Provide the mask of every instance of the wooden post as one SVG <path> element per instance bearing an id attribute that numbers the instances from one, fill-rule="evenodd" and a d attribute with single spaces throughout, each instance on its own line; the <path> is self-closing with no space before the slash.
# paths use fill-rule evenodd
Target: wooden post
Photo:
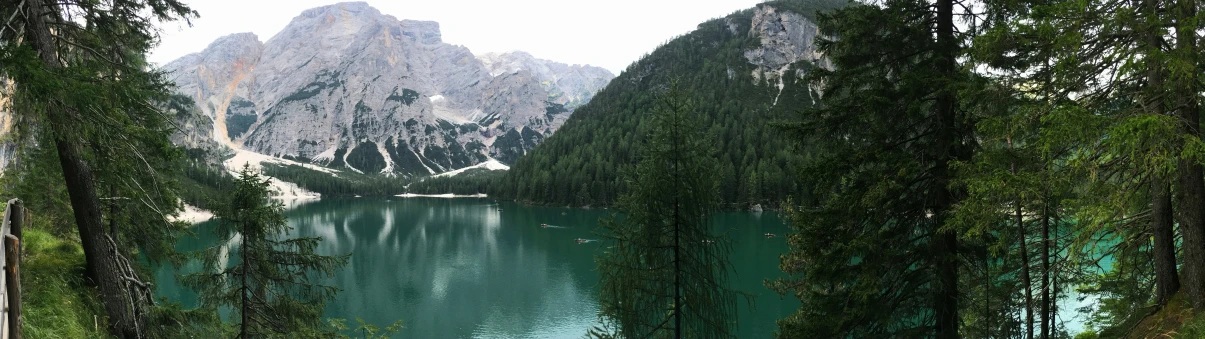
<path id="1" fill-rule="evenodd" d="M 5 234 L 4 239 L 6 262 L 5 268 L 6 280 L 6 287 L 9 305 L 8 320 L 10 333 L 9 338 L 14 339 L 21 339 L 21 293 L 19 268 L 20 256 L 20 240 L 15 236 L 11 234 Z M 19 211 L 19 209 L 15 209 L 11 211 Z"/>
<path id="2" fill-rule="evenodd" d="M 11 211 L 12 215 L 9 219 L 10 223 L 9 233 L 16 237 L 19 240 L 23 239 L 22 232 L 27 219 L 26 214 L 27 211 L 24 207 L 23 202 L 19 199 L 14 198 L 9 201 L 9 204 L 14 207 Z M 19 246 L 18 248 L 18 253 L 21 253 Z"/>
<path id="3" fill-rule="evenodd" d="M 4 239 L 6 287 L 9 309 L 7 321 L 9 325 L 9 339 L 21 339 L 21 294 L 19 266 L 21 255 L 21 239 L 22 229 L 25 222 L 25 209 L 19 199 L 11 199 L 8 207 L 9 215 L 4 216 L 9 224 L 9 234 L 4 234 Z"/>

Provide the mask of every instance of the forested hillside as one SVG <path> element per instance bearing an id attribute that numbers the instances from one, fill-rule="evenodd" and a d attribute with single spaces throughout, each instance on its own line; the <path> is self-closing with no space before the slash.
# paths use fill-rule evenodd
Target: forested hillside
<path id="1" fill-rule="evenodd" d="M 760 47 L 760 42 L 751 28 L 756 9 L 749 9 L 700 24 L 695 31 L 674 39 L 632 64 L 585 105 L 579 108 L 560 130 L 515 163 L 506 177 L 491 188 L 492 196 L 529 202 L 568 205 L 610 205 L 623 189 L 622 171 L 635 163 L 638 149 L 649 131 L 654 98 L 665 90 L 671 82 L 677 81 L 696 109 L 692 114 L 705 129 L 719 167 L 720 199 L 726 204 L 774 203 L 799 194 L 800 180 L 789 168 L 802 157 L 772 124 L 791 117 L 791 113 L 811 105 L 812 100 L 808 88 L 799 77 L 814 65 L 806 60 L 789 64 L 782 71 L 781 91 L 776 79 L 764 75 L 746 56 L 747 51 Z M 810 19 L 813 11 L 841 6 L 839 1 L 779 1 L 759 5 L 800 12 Z"/>

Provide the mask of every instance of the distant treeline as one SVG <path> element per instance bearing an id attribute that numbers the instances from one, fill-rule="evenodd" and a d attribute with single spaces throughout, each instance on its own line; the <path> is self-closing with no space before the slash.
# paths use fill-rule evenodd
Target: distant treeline
<path id="1" fill-rule="evenodd" d="M 477 168 L 466 171 L 455 176 L 445 177 L 431 177 L 412 183 L 407 189 L 407 193 L 422 194 L 443 194 L 447 193 L 458 194 L 471 194 L 488 193 L 492 185 L 493 185 L 505 175 L 505 171 L 490 170 Z"/>
<path id="2" fill-rule="evenodd" d="M 781 75 L 751 64 L 744 52 L 761 44 L 749 34 L 753 13 L 747 10 L 701 24 L 696 31 L 672 40 L 630 66 L 582 107 L 578 108 L 563 126 L 536 148 L 517 160 L 503 180 L 490 191 L 491 196 L 528 202 L 561 205 L 611 205 L 625 188 L 624 171 L 634 165 L 652 127 L 652 112 L 656 106 L 655 99 L 676 79 L 681 85 L 691 114 L 711 146 L 710 155 L 716 162 L 721 203 L 728 206 L 759 204 L 776 205 L 790 197 L 801 198 L 804 180 L 791 168 L 805 159 L 794 143 L 771 124 L 792 118 L 794 112 L 811 106 L 814 96 L 797 74 L 804 74 L 814 66 L 805 61 L 790 65 Z M 832 7 L 830 0 L 812 3 L 792 2 L 792 6 Z"/>
<path id="3" fill-rule="evenodd" d="M 405 193 L 405 187 L 410 181 L 404 178 L 395 176 L 367 175 L 346 171 L 341 171 L 334 175 L 299 166 L 293 165 L 263 164 L 263 173 L 268 176 L 288 182 L 294 183 L 303 188 L 329 197 L 368 196 L 389 196 Z"/>
<path id="4" fill-rule="evenodd" d="M 201 209 L 213 210 L 215 202 L 224 199 L 223 192 L 227 191 L 234 186 L 234 178 L 222 168 L 206 164 L 203 160 L 194 158 L 183 161 L 184 165 L 177 179 L 180 185 L 179 197 L 186 203 Z"/>

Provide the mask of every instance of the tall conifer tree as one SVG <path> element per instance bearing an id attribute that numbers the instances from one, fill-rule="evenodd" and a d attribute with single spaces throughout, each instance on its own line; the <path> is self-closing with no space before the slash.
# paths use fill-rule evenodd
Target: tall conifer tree
<path id="1" fill-rule="evenodd" d="M 201 306 L 209 308 L 229 307 L 234 311 L 238 338 L 253 338 L 307 335 L 322 336 L 324 328 L 321 318 L 325 303 L 334 297 L 338 290 L 334 287 L 317 284 L 317 280 L 331 274 L 346 263 L 350 255 L 328 256 L 315 253 L 321 238 L 286 238 L 290 229 L 282 213 L 283 207 L 279 201 L 272 200 L 269 180 L 244 167 L 230 195 L 229 201 L 216 211 L 215 216 L 219 223 L 215 230 L 219 243 L 192 254 L 202 260 L 204 270 L 184 277 L 184 284 L 198 291 Z M 227 259 L 237 260 L 237 264 L 227 265 Z"/>
<path id="2" fill-rule="evenodd" d="M 600 316 L 606 324 L 613 325 L 619 338 L 730 338 L 735 323 L 737 294 L 727 286 L 729 243 L 710 230 L 710 215 L 717 208 L 718 188 L 711 146 L 698 127 L 692 105 L 675 84 L 659 98 L 653 117 L 655 124 L 644 145 L 640 161 L 630 176 L 629 189 L 619 200 L 619 209 L 626 214 L 622 218 L 604 221 L 600 227 L 607 246 L 604 253 L 598 256 Z"/>
<path id="3" fill-rule="evenodd" d="M 781 267 L 791 277 L 768 283 L 774 290 L 799 297 L 805 306 L 789 317 L 778 321 L 780 338 L 826 337 L 859 338 L 886 336 L 952 338 L 959 336 L 960 288 L 959 230 L 950 220 L 952 209 L 965 194 L 954 180 L 951 164 L 971 158 L 975 147 L 974 122 L 958 95 L 967 83 L 967 76 L 958 66 L 965 38 L 954 26 L 955 17 L 964 10 L 952 1 L 887 0 L 873 5 L 852 5 L 820 18 L 821 33 L 834 38 L 820 42 L 820 48 L 833 63 L 834 70 L 816 70 L 809 76 L 816 84 L 823 84 L 823 95 L 816 109 L 806 110 L 796 128 L 806 145 L 817 150 L 801 178 L 809 178 L 815 202 L 809 201 L 789 214 L 796 233 L 789 235 L 790 252 L 782 256 Z"/>

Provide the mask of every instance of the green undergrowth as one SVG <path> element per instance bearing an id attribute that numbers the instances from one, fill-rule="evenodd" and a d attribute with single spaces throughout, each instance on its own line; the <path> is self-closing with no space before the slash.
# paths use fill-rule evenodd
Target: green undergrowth
<path id="1" fill-rule="evenodd" d="M 28 229 L 23 232 L 24 253 L 21 265 L 21 274 L 23 318 L 22 329 L 25 338 L 110 338 L 101 325 L 106 323 L 99 301 L 93 288 L 86 286 L 82 278 L 86 260 L 81 247 L 77 242 L 58 238 L 47 232 L 37 229 Z"/>
<path id="2" fill-rule="evenodd" d="M 1205 338 L 1205 313 L 1194 314 L 1184 293 L 1177 293 L 1167 304 L 1156 311 L 1151 312 L 1155 306 L 1141 309 L 1126 320 L 1112 327 L 1096 330 L 1090 329 L 1075 336 L 1074 339 L 1105 339 L 1109 338 L 1126 339 L 1151 339 L 1155 338 L 1188 339 Z"/>
<path id="3" fill-rule="evenodd" d="M 1205 314 L 1198 314 L 1188 319 L 1185 323 L 1178 328 L 1171 331 L 1169 331 L 1172 337 L 1180 339 L 1199 338 L 1205 338 Z M 1188 314 L 1187 307 L 1187 303 L 1183 303 L 1179 314 Z M 1162 333 L 1155 332 L 1146 337 L 1155 338 L 1161 336 Z"/>

